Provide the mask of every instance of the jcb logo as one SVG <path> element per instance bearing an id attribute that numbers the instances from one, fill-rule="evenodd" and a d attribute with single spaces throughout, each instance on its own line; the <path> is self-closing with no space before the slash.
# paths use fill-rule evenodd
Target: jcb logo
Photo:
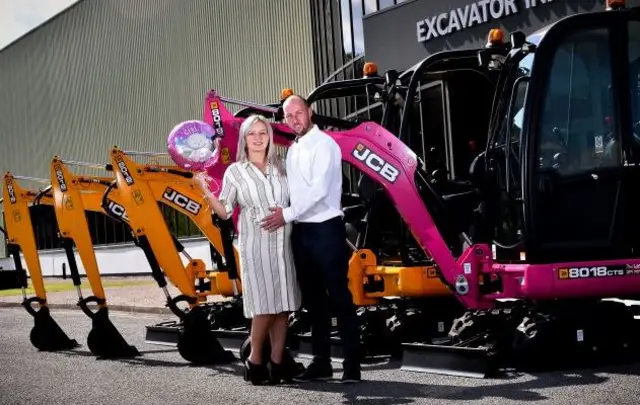
<path id="1" fill-rule="evenodd" d="M 125 182 L 129 185 L 133 185 L 134 183 L 132 176 L 131 178 L 130 172 L 124 161 L 121 160 L 117 162 L 119 168 L 125 180 Z"/>
<path id="2" fill-rule="evenodd" d="M 7 178 L 6 183 L 9 196 L 9 201 L 10 199 L 11 204 L 15 204 L 17 200 L 15 195 L 15 191 L 13 185 L 12 180 L 8 179 Z"/>
<path id="3" fill-rule="evenodd" d="M 171 202 L 179 207 L 184 209 L 194 215 L 198 214 L 201 208 L 201 204 L 200 204 L 171 188 L 168 186 L 163 195 L 163 198 L 168 201 Z"/>
<path id="4" fill-rule="evenodd" d="M 224 129 L 222 124 L 222 120 L 219 108 L 218 102 L 214 101 L 210 101 L 210 108 L 212 115 L 213 125 L 217 134 L 222 137 L 223 135 L 224 137 Z"/>
<path id="5" fill-rule="evenodd" d="M 112 213 L 115 216 L 124 220 L 128 222 L 129 220 L 125 209 L 122 205 L 118 204 L 113 201 L 109 200 L 107 200 L 107 208 L 111 214 Z"/>
<path id="6" fill-rule="evenodd" d="M 365 163 L 366 165 L 385 179 L 392 183 L 396 181 L 400 171 L 392 165 L 386 162 L 379 156 L 362 144 L 358 144 L 351 154 L 357 159 Z"/>
<path id="7" fill-rule="evenodd" d="M 56 163 L 54 165 L 54 169 L 57 181 L 58 181 L 60 188 L 62 192 L 66 192 L 67 190 L 66 182 L 60 164 Z"/>

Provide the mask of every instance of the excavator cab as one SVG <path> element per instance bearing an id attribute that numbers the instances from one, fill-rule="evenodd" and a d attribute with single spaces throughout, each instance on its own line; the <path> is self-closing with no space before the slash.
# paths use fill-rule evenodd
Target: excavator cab
<path id="1" fill-rule="evenodd" d="M 443 282 L 450 286 L 468 311 L 453 323 L 448 341 L 438 345 L 417 343 L 404 346 L 407 369 L 435 370 L 439 373 L 490 375 L 500 366 L 539 366 L 542 359 L 557 361 L 578 361 L 595 353 L 602 360 L 629 356 L 629 350 L 637 348 L 638 332 L 630 306 L 609 300 L 636 297 L 640 291 L 639 237 L 635 235 L 640 219 L 631 191 L 639 181 L 640 145 L 637 132 L 638 112 L 638 44 L 640 40 L 640 8 L 625 8 L 624 1 L 608 1 L 605 10 L 568 16 L 528 36 L 520 32 L 511 33 L 509 42 L 490 40 L 504 38 L 504 34 L 492 30 L 486 49 L 475 50 L 476 70 L 492 71 L 493 101 L 488 117 L 486 145 L 472 162 L 462 193 L 472 197 L 471 206 L 452 204 L 446 190 L 458 185 L 457 179 L 449 177 L 441 183 L 423 166 L 416 172 L 415 183 L 422 200 L 449 251 L 445 254 L 438 242 L 420 237 L 425 250 L 434 254 Z M 437 54 L 422 62 L 413 74 L 407 93 L 410 100 L 417 94 L 419 77 L 436 70 Z M 415 134 L 410 127 L 413 109 L 408 103 L 402 112 L 400 139 L 408 139 Z M 443 52 L 447 64 L 464 51 Z M 477 207 L 472 218 L 464 219 L 473 205 Z M 563 353 L 550 360 L 545 353 Z M 482 356 L 483 366 L 470 359 Z M 463 221 L 449 221 L 463 213 Z M 452 150 L 454 162 L 460 151 Z M 415 354 L 425 349 L 428 355 Z"/>
<path id="2" fill-rule="evenodd" d="M 636 208 L 632 190 L 639 180 L 640 139 L 638 135 L 638 45 L 640 41 L 640 23 L 637 9 L 621 9 L 578 16 L 560 21 L 548 30 L 534 34 L 514 50 L 510 62 L 512 67 L 505 70 L 505 89 L 512 94 L 503 94 L 500 113 L 504 120 L 493 134 L 495 148 L 492 154 L 498 157 L 499 144 L 511 143 L 505 158 L 521 164 L 510 164 L 511 177 L 503 180 L 510 191 L 514 214 L 511 222 L 520 223 L 508 230 L 513 243 L 522 243 L 517 249 L 525 253 L 523 259 L 530 263 L 607 260 L 634 257 L 640 246 L 640 238 L 635 231 L 640 224 L 640 214 Z M 599 277 L 590 272 L 583 277 Z"/>

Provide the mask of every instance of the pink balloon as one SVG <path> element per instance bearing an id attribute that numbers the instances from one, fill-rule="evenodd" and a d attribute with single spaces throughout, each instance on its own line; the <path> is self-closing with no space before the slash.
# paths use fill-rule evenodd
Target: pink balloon
<path id="1" fill-rule="evenodd" d="M 202 171 L 215 164 L 218 160 L 219 156 L 217 135 L 213 127 L 207 123 L 199 120 L 191 120 L 182 122 L 174 127 L 170 133 L 167 142 L 168 152 L 173 161 L 182 168 L 192 171 Z"/>

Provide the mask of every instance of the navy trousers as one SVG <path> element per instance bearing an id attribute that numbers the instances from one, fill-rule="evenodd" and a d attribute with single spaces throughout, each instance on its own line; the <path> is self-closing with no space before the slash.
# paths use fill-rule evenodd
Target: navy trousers
<path id="1" fill-rule="evenodd" d="M 294 223 L 291 237 L 295 264 L 303 296 L 303 304 L 310 317 L 314 361 L 330 361 L 330 340 L 332 309 L 337 318 L 339 332 L 344 350 L 345 362 L 359 363 L 361 360 L 359 324 L 351 293 L 348 287 L 348 264 L 351 253 L 346 242 L 346 229 L 340 216 L 321 223 Z"/>

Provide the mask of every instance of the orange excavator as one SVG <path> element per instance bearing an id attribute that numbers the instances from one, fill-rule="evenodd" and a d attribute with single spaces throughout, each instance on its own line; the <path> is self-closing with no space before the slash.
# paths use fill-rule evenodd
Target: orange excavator
<path id="1" fill-rule="evenodd" d="M 45 351 L 68 350 L 79 346 L 77 341 L 69 338 L 51 316 L 42 274 L 42 270 L 37 251 L 37 245 L 30 213 L 30 205 L 38 193 L 30 192 L 19 185 L 17 179 L 33 180 L 27 177 L 15 176 L 10 172 L 6 172 L 3 177 L 3 202 L 8 253 L 13 257 L 16 270 L 20 276 L 19 285 L 22 289 L 23 297 L 22 304 L 30 315 L 34 317 L 34 326 L 31 331 L 30 336 L 31 343 L 39 350 Z M 35 296 L 27 298 L 26 292 L 27 284 L 26 272 L 23 267 L 20 253 L 22 253 L 31 278 Z M 36 309 L 33 304 L 37 304 Z"/>
<path id="2" fill-rule="evenodd" d="M 25 294 L 23 304 L 27 310 L 36 320 L 31 335 L 32 344 L 37 348 L 43 350 L 62 350 L 76 347 L 77 343 L 67 338 L 51 317 L 48 305 L 44 280 L 38 255 L 30 207 L 42 205 L 50 206 L 54 209 L 58 230 L 70 269 L 71 278 L 79 296 L 77 304 L 92 321 L 92 327 L 87 339 L 87 344 L 91 352 L 101 358 L 116 358 L 141 356 L 139 351 L 125 341 L 108 317 L 108 305 L 99 272 L 87 221 L 85 211 L 103 212 L 101 199 L 105 188 L 110 182 L 109 178 L 74 176 L 70 173 L 61 160 L 56 157 L 50 163 L 51 185 L 41 190 L 35 191 L 22 188 L 16 181 L 17 177 L 8 172 L 4 176 L 4 193 L 8 198 L 3 199 L 5 211 L 11 213 L 6 219 L 7 235 L 10 253 L 14 259 L 16 267 L 25 274 L 21 288 L 26 288 L 26 273 L 22 268 L 20 252 L 22 252 L 34 287 L 35 297 L 27 299 Z M 85 298 L 82 293 L 80 276 L 73 248 L 75 244 L 88 279 L 93 295 Z M 38 303 L 40 307 L 37 311 L 32 307 L 32 303 Z M 90 304 L 96 304 L 97 308 L 95 312 L 91 310 Z"/>

